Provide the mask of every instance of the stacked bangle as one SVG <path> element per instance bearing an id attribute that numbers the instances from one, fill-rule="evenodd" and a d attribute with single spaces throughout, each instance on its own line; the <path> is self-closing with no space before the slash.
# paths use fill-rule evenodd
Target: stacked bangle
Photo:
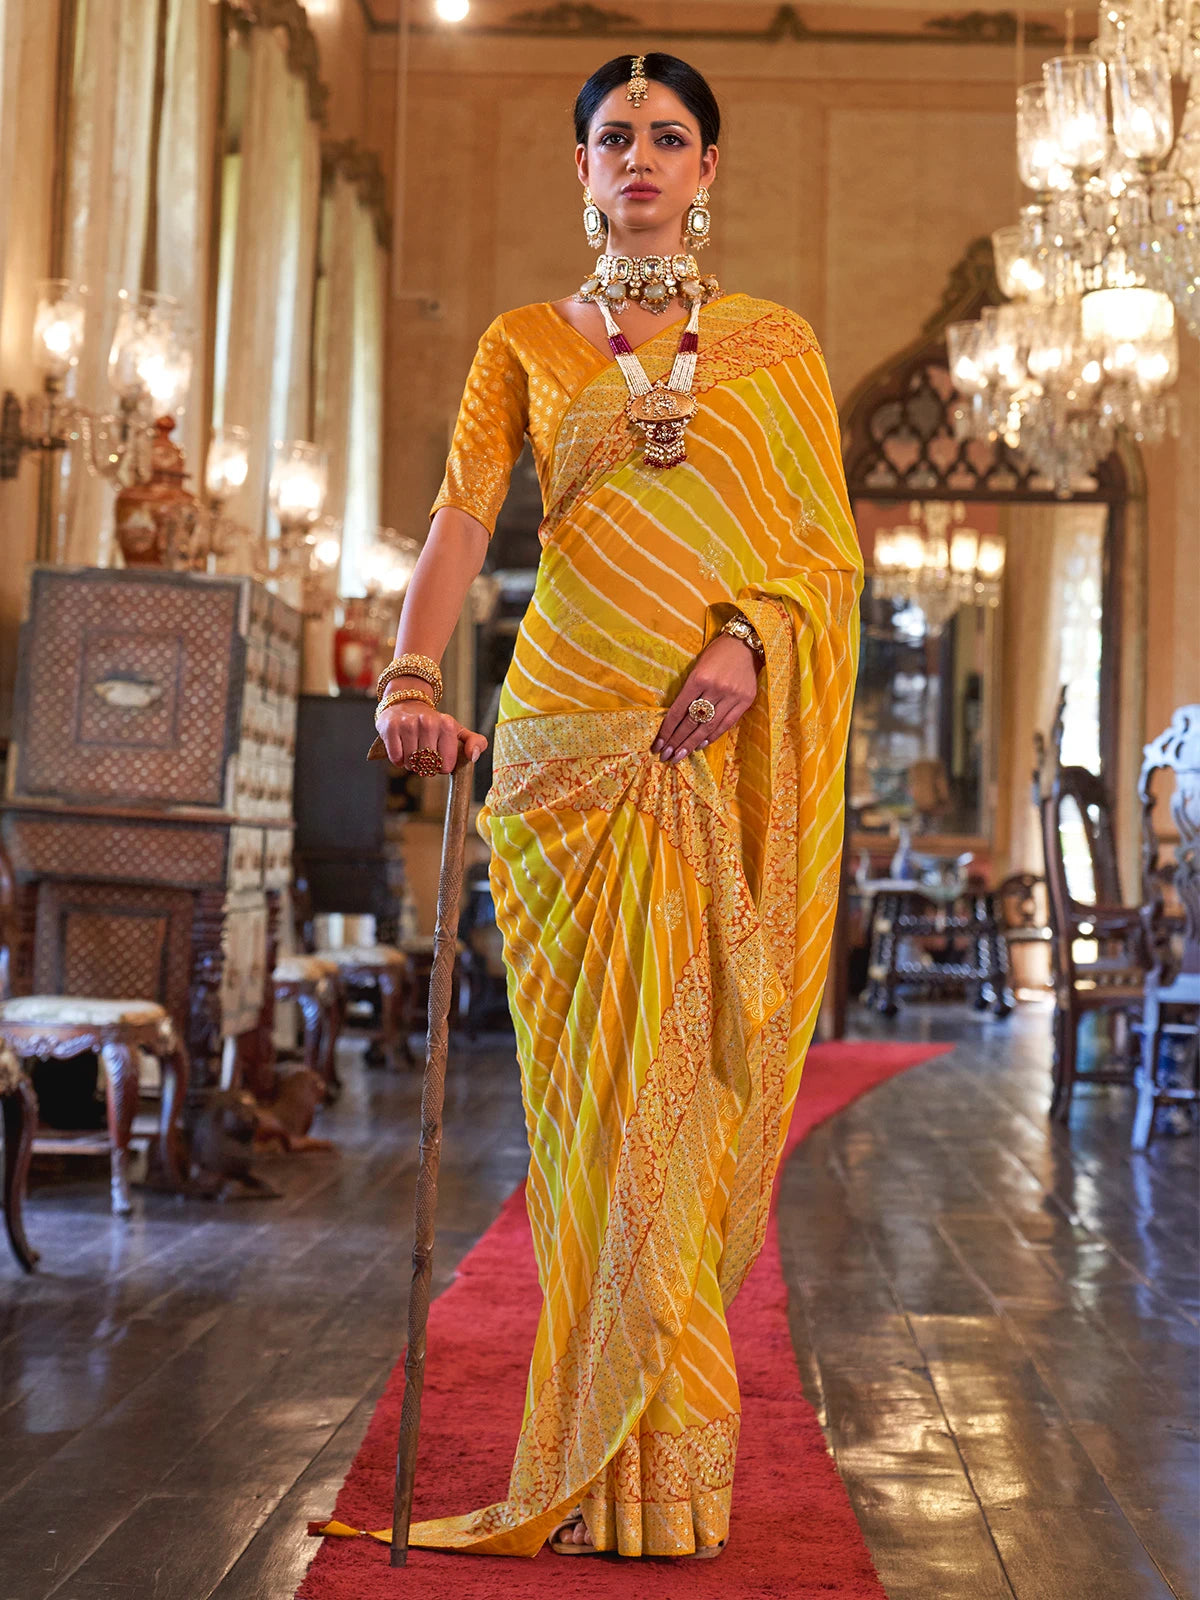
<path id="1" fill-rule="evenodd" d="M 398 677 L 415 677 L 427 683 L 433 696 L 432 704 L 436 704 L 443 695 L 443 680 L 439 666 L 432 658 L 418 653 L 405 653 L 393 659 L 380 675 L 377 685 L 377 698 L 381 696 L 387 684 Z"/>
<path id="2" fill-rule="evenodd" d="M 415 689 L 398 689 L 390 692 L 380 701 L 376 708 L 375 717 L 376 723 L 381 714 L 390 707 L 404 702 L 419 701 L 433 707 L 436 703 L 429 695 Z"/>

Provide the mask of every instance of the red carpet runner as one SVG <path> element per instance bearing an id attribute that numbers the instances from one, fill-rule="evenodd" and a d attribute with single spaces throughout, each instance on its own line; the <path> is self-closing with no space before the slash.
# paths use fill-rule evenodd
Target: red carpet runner
<path id="1" fill-rule="evenodd" d="M 544 1548 L 533 1561 L 413 1550 L 406 1569 L 392 1570 L 387 1549 L 372 1540 L 328 1539 L 322 1544 L 296 1600 L 380 1600 L 407 1592 L 434 1600 L 481 1600 L 485 1597 L 581 1596 L 673 1600 L 709 1595 L 751 1600 L 886 1600 L 814 1412 L 804 1397 L 791 1343 L 776 1226 L 772 1219 L 764 1250 L 731 1309 L 730 1324 L 744 1405 L 729 1546 L 719 1558 L 706 1562 L 557 1556 Z M 461 1263 L 455 1282 L 431 1307 L 414 1518 L 467 1510 L 503 1498 L 521 1418 L 524 1386 L 541 1301 L 521 1187 L 508 1200 L 494 1224 Z M 807 1062 L 787 1147 L 788 1154 L 810 1130 L 876 1084 L 949 1048 L 929 1045 L 839 1043 L 814 1047 Z M 402 1360 L 393 1373 L 337 1502 L 336 1518 L 359 1527 L 384 1528 L 391 1520 L 394 1460 L 403 1382 Z"/>

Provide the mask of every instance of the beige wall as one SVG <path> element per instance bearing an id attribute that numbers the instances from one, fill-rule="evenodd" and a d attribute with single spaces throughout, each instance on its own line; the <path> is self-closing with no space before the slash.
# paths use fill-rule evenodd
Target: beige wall
<path id="1" fill-rule="evenodd" d="M 367 137 L 364 84 L 368 54 L 368 35 L 360 0 L 316 0 L 306 6 L 309 22 L 318 44 L 322 79 L 330 90 L 326 135 L 337 140 L 353 138 L 370 145 L 374 142 Z"/>
<path id="2" fill-rule="evenodd" d="M 50 201 L 54 155 L 54 89 L 57 54 L 57 7 L 50 4 L 23 8 L 24 27 L 17 81 L 16 127 L 19 131 L 19 163 L 15 170 L 5 231 L 0 282 L 0 386 L 13 389 L 22 399 L 37 390 L 40 380 L 31 360 L 31 339 L 37 280 L 47 274 L 50 250 Z M 11 723 L 11 696 L 15 673 L 18 623 L 23 599 L 25 567 L 35 552 L 39 469 L 35 459 L 26 458 L 14 480 L 0 481 L 0 739 L 8 735 Z"/>
<path id="3" fill-rule="evenodd" d="M 704 260 L 726 286 L 782 300 L 810 319 L 822 341 L 839 401 L 871 370 L 911 339 L 938 302 L 949 271 L 971 240 L 1014 218 L 1022 196 L 1015 177 L 1012 53 L 995 47 L 873 43 L 807 44 L 787 42 L 673 45 L 713 79 L 725 117 L 721 168 L 713 191 L 714 243 Z M 568 111 L 586 73 L 610 54 L 654 41 L 442 37 L 415 39 L 408 122 L 406 289 L 437 294 L 444 311 L 439 321 L 424 320 L 413 300 L 392 301 L 388 352 L 384 519 L 420 536 L 439 480 L 448 431 L 476 337 L 498 310 L 571 292 L 586 268 Z M 1192 621 L 1200 598 L 1200 358 L 1195 341 L 1184 334 L 1180 440 L 1147 451 L 1150 633 L 1143 728 L 1125 730 L 1129 743 L 1163 726 L 1173 704 L 1200 696 L 1200 630 Z M 369 56 L 368 124 L 377 131 L 392 125 L 396 42 L 380 37 Z M 1135 596 L 1130 623 L 1144 629 Z M 1029 53 L 1025 76 L 1035 75 L 1039 60 Z"/>

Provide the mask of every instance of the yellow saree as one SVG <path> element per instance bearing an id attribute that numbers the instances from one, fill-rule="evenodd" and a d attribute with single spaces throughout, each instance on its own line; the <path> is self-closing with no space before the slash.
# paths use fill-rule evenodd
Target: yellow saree
<path id="1" fill-rule="evenodd" d="M 507 1499 L 480 1511 L 414 1524 L 413 1545 L 533 1556 L 564 1512 L 581 1503 L 596 1546 L 627 1554 L 684 1555 L 727 1535 L 740 1403 L 725 1313 L 763 1242 L 770 1196 L 822 990 L 837 894 L 843 819 L 842 772 L 855 671 L 861 566 L 841 469 L 837 423 L 821 356 L 808 325 L 782 307 L 734 294 L 704 308 L 686 465 L 650 470 L 626 418 L 622 373 L 546 304 L 503 315 L 484 335 L 468 384 L 439 505 L 459 505 L 491 529 L 525 432 L 532 442 L 546 506 L 539 573 L 502 694 L 493 780 L 479 824 L 493 848 L 492 883 L 507 963 L 531 1155 L 527 1201 L 544 1300 Z M 736 605 L 754 623 L 767 651 L 756 702 L 730 734 L 673 767 L 648 752 L 663 716 L 698 654 Z M 679 334 L 672 326 L 638 350 L 651 382 L 668 372 Z"/>

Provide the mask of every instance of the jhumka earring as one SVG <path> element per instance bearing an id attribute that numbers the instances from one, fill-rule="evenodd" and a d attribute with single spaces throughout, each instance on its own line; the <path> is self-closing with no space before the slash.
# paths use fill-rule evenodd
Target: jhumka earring
<path id="1" fill-rule="evenodd" d="M 584 198 L 583 223 L 589 246 L 595 251 L 604 248 L 607 232 L 607 227 L 602 213 L 595 203 L 589 189 L 585 187 Z"/>
<path id="2" fill-rule="evenodd" d="M 685 250 L 694 251 L 701 249 L 709 242 L 711 226 L 711 215 L 709 210 L 710 198 L 707 188 L 701 185 L 687 213 L 683 238 L 683 246 Z"/>

